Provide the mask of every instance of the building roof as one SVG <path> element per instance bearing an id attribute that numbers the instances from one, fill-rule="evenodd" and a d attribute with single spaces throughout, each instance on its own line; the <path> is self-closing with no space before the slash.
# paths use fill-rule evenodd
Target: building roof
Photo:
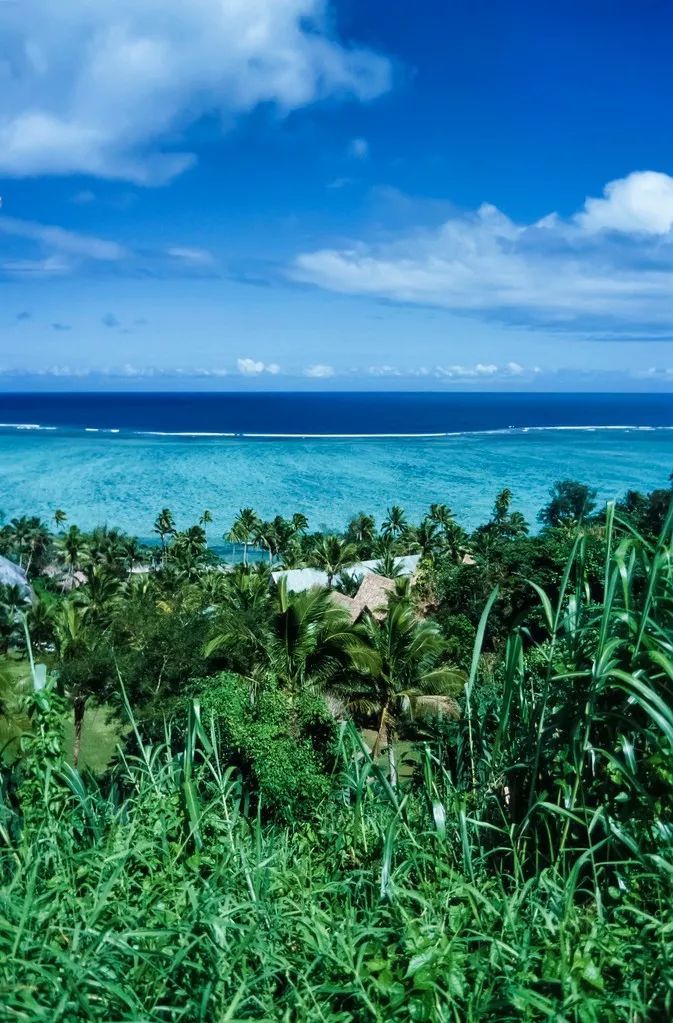
<path id="1" fill-rule="evenodd" d="M 394 580 L 378 575 L 370 574 L 364 578 L 354 599 L 353 620 L 357 620 L 366 609 L 376 618 L 380 620 L 385 616 L 390 595 L 396 588 Z"/>
<path id="2" fill-rule="evenodd" d="M 0 556 L 0 586 L 6 586 L 10 587 L 15 586 L 19 588 L 27 600 L 31 597 L 32 591 L 25 572 L 22 568 L 6 558 Z"/>
<path id="3" fill-rule="evenodd" d="M 282 570 L 271 573 L 273 579 L 277 584 L 281 578 L 285 578 L 288 590 L 292 592 L 300 592 L 317 587 L 328 587 L 328 574 L 315 568 L 302 568 L 300 569 Z M 343 574 L 356 578 L 361 577 L 363 580 L 370 576 L 381 578 L 376 572 L 376 568 L 381 562 L 377 559 L 355 563 L 344 569 Z M 420 560 L 420 553 L 396 557 L 396 564 L 402 577 L 414 576 Z"/>

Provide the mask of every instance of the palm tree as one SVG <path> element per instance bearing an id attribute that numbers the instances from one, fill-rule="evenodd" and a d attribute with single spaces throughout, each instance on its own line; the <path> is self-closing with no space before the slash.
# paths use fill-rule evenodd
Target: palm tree
<path id="1" fill-rule="evenodd" d="M 209 573 L 207 578 L 216 577 L 218 593 L 214 595 L 215 636 L 206 645 L 205 653 L 207 657 L 215 655 L 225 660 L 228 668 L 248 677 L 256 677 L 269 666 L 269 652 L 273 634 L 270 625 L 272 605 L 268 573 L 264 571 L 247 571 L 239 564 L 230 574 Z"/>
<path id="2" fill-rule="evenodd" d="M 345 568 L 357 559 L 357 548 L 336 535 L 321 536 L 312 553 L 311 560 L 315 567 L 321 568 L 326 572 L 328 579 L 328 587 L 331 587 L 334 577 L 342 572 Z"/>
<path id="3" fill-rule="evenodd" d="M 445 550 L 453 564 L 458 565 L 462 564 L 465 555 L 467 550 L 467 544 L 468 540 L 467 535 L 461 526 L 456 522 L 452 520 L 443 531 L 442 543 Z"/>
<path id="4" fill-rule="evenodd" d="M 56 509 L 53 514 L 52 518 L 55 526 L 58 529 L 66 523 L 68 516 L 64 511 L 60 509 Z"/>
<path id="5" fill-rule="evenodd" d="M 259 523 L 259 518 L 252 508 L 242 508 L 239 513 L 233 524 L 229 533 L 225 538 L 233 543 L 240 542 L 243 546 L 243 564 L 247 566 L 248 562 L 248 548 L 250 544 L 254 542 Z"/>
<path id="6" fill-rule="evenodd" d="M 59 539 L 58 546 L 63 560 L 68 569 L 68 576 L 72 580 L 76 571 L 80 568 L 82 560 L 86 551 L 86 538 L 76 525 L 72 525 L 68 530 L 63 533 Z"/>
<path id="7" fill-rule="evenodd" d="M 283 577 L 279 582 L 277 611 L 273 619 L 273 638 L 270 645 L 271 662 L 279 677 L 291 691 L 297 692 L 306 686 L 323 689 L 332 683 L 357 661 L 365 662 L 367 653 L 360 638 L 353 628 L 348 612 L 336 605 L 329 590 L 316 588 L 296 594 L 288 591 L 286 581 Z"/>
<path id="8" fill-rule="evenodd" d="M 441 503 L 433 503 L 430 507 L 429 517 L 438 527 L 446 528 L 454 519 L 453 513 L 448 505 Z"/>
<path id="9" fill-rule="evenodd" d="M 172 512 L 169 508 L 164 508 L 159 514 L 156 519 L 153 526 L 153 532 L 159 535 L 161 543 L 162 551 L 165 555 L 166 545 L 166 537 L 170 536 L 175 534 L 176 530 L 174 518 Z"/>
<path id="10" fill-rule="evenodd" d="M 378 725 L 371 756 L 376 757 L 383 746 L 387 747 L 391 785 L 395 787 L 397 779 L 394 746 L 399 716 L 429 713 L 458 717 L 459 709 L 454 697 L 464 685 L 464 676 L 458 669 L 440 664 L 445 642 L 436 623 L 418 619 L 408 599 L 392 599 L 386 617 L 379 621 L 367 614 L 356 629 L 371 654 L 368 666 L 362 677 L 364 681 L 363 693 L 350 695 L 350 704 L 372 706 L 376 709 Z"/>
<path id="11" fill-rule="evenodd" d="M 302 513 L 294 513 L 291 520 L 292 526 L 295 533 L 304 533 L 308 528 L 309 523 L 307 517 Z"/>
<path id="12" fill-rule="evenodd" d="M 426 516 L 415 530 L 415 540 L 419 547 L 423 557 L 432 559 L 437 552 L 440 545 L 439 529 L 437 524 L 430 516 Z"/>
<path id="13" fill-rule="evenodd" d="M 512 500 L 512 491 L 508 488 L 503 488 L 496 496 L 494 504 L 493 517 L 493 521 L 498 524 L 504 523 L 508 517 Z"/>
<path id="14" fill-rule="evenodd" d="M 349 523 L 346 532 L 346 539 L 358 546 L 359 549 L 370 547 L 373 543 L 375 538 L 376 526 L 374 518 L 360 511 Z"/>
<path id="15" fill-rule="evenodd" d="M 384 533 L 397 539 L 402 537 L 407 530 L 408 526 L 406 515 L 403 509 L 399 505 L 394 505 L 387 510 L 387 514 L 382 524 L 382 529 Z"/>

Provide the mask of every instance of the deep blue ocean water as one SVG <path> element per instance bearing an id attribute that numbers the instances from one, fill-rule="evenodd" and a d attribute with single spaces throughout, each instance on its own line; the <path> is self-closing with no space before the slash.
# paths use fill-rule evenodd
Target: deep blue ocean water
<path id="1" fill-rule="evenodd" d="M 562 426 L 673 426 L 673 397 L 663 394 L 524 394 L 432 393 L 238 393 L 66 394 L 0 395 L 0 423 L 38 425 L 65 428 L 113 429 L 126 432 L 217 433 L 279 435 L 365 434 L 431 434 L 515 428 Z"/>
<path id="2" fill-rule="evenodd" d="M 601 500 L 619 496 L 629 487 L 646 490 L 666 485 L 673 466 L 673 401 L 669 395 L 551 394 L 243 394 L 104 394 L 0 395 L 0 500 L 3 515 L 38 514 L 48 519 L 59 506 L 83 529 L 106 522 L 147 538 L 158 509 L 170 505 L 181 527 L 192 523 L 206 507 L 215 515 L 210 535 L 217 542 L 240 507 L 250 505 L 265 517 L 304 511 L 314 528 L 342 527 L 353 513 L 364 509 L 381 519 L 390 503 L 403 504 L 412 520 L 418 520 L 432 501 L 447 502 L 469 529 L 488 518 L 496 492 L 506 485 L 514 491 L 515 504 L 533 523 L 553 481 L 573 476 L 597 487 Z"/>

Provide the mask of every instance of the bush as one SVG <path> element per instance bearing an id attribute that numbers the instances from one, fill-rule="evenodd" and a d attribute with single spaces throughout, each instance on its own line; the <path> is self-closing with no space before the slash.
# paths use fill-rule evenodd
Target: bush
<path id="1" fill-rule="evenodd" d="M 202 709 L 204 721 L 210 716 L 215 720 L 220 760 L 226 764 L 236 763 L 241 771 L 251 794 L 266 816 L 288 820 L 310 817 L 330 789 L 329 775 L 335 728 L 322 700 L 309 694 L 303 694 L 294 700 L 271 679 L 266 680 L 255 694 L 249 681 L 232 673 L 223 673 L 202 683 Z"/>

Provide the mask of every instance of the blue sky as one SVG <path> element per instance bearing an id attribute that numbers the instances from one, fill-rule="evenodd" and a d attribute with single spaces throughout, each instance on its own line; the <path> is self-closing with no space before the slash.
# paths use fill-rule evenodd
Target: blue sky
<path id="1" fill-rule="evenodd" d="M 673 4 L 656 0 L 567 0 L 562 4 L 500 0 L 389 2 L 374 0 L 101 0 L 90 6 L 78 0 L 0 0 L 0 388 L 215 388 L 668 389 L 673 387 L 673 67 Z"/>

